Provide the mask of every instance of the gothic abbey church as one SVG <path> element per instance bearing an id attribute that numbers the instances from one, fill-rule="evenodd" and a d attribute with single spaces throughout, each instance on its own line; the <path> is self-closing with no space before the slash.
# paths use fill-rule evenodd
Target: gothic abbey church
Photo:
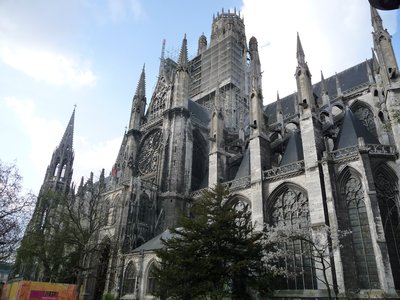
<path id="1" fill-rule="evenodd" d="M 201 191 L 218 183 L 228 186 L 233 197 L 251 206 L 253 220 L 260 228 L 264 223 L 277 224 L 281 222 L 306 224 L 312 232 L 327 224 L 334 233 L 340 230 L 352 230 L 340 249 L 334 252 L 328 278 L 341 295 L 357 298 L 400 296 L 400 200 L 399 189 L 400 167 L 400 74 L 389 34 L 384 27 L 377 11 L 371 7 L 373 52 L 371 58 L 332 76 L 313 83 L 301 41 L 297 36 L 297 66 L 293 66 L 298 91 L 263 107 L 261 68 L 256 37 L 251 37 L 247 44 L 243 19 L 236 11 L 218 13 L 213 19 L 210 40 L 203 35 L 199 37 L 197 55 L 188 60 L 186 36 L 182 42 L 179 59 L 175 61 L 162 55 L 158 80 L 150 100 L 145 96 L 145 69 L 141 73 L 130 111 L 130 121 L 110 176 L 99 178 L 104 187 L 100 198 L 109 216 L 96 241 L 105 247 L 97 261 L 97 276 L 85 278 L 86 299 L 93 299 L 105 292 L 113 293 L 121 299 L 153 299 L 155 281 L 151 271 L 157 260 L 153 251 L 161 246 L 160 237 L 169 238 L 168 228 L 175 226 L 179 214 L 201 195 Z M 70 192 L 74 154 L 72 148 L 75 110 L 60 144 L 53 155 L 41 192 L 55 186 L 62 192 Z M 296 277 L 287 281 L 287 289 L 279 291 L 279 297 L 314 298 L 325 294 L 325 285 L 317 279 L 320 271 L 309 258 L 300 258 L 294 264 L 303 271 Z M 40 223 L 43 215 L 34 214 L 33 219 Z M 293 249 L 302 248 L 300 241 Z M 37 206 L 44 205 L 39 198 Z"/>

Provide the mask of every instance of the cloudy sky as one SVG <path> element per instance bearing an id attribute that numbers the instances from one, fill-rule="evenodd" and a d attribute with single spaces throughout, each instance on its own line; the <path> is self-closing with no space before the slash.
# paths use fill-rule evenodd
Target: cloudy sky
<path id="1" fill-rule="evenodd" d="M 247 37 L 255 36 L 258 40 L 263 73 L 263 86 L 266 103 L 275 100 L 277 90 L 282 97 L 295 91 L 294 71 L 296 66 L 296 33 L 299 32 L 314 82 L 318 82 L 321 69 L 326 78 L 370 57 L 372 44 L 369 6 L 367 0 L 337 1 L 319 0 L 288 1 L 222 0 L 184 1 L 180 0 L 34 0 L 0 0 L 0 159 L 9 162 L 15 161 L 24 179 L 24 187 L 38 193 L 53 151 L 59 142 L 75 105 L 76 109 L 74 144 L 75 151 L 74 180 L 78 181 L 81 176 L 88 177 L 91 170 L 97 176 L 103 167 L 108 173 L 115 160 L 124 131 L 129 119 L 131 101 L 142 68 L 145 63 L 147 86 L 147 99 L 151 98 L 158 70 L 162 41 L 166 38 L 166 55 L 177 58 L 183 35 L 187 34 L 190 57 L 196 53 L 198 37 L 203 33 L 209 38 L 213 14 L 219 11 L 237 8 L 244 17 Z M 399 11 L 381 12 L 385 26 L 393 36 L 395 51 L 400 52 Z"/>

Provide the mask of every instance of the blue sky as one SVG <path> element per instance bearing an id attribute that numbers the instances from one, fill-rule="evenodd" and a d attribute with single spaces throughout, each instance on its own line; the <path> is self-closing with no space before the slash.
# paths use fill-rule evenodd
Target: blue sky
<path id="1" fill-rule="evenodd" d="M 38 193 L 53 151 L 59 142 L 76 103 L 74 180 L 78 181 L 81 176 L 88 177 L 91 170 L 97 175 L 103 167 L 109 172 L 116 157 L 125 127 L 128 123 L 131 101 L 142 68 L 145 63 L 148 102 L 155 83 L 158 70 L 162 41 L 166 38 L 166 55 L 177 57 L 183 36 L 187 34 L 190 57 L 196 53 L 198 37 L 203 33 L 209 38 L 213 14 L 219 11 L 237 8 L 245 18 L 247 40 L 253 35 L 258 39 L 263 73 L 263 86 L 266 103 L 275 100 L 277 89 L 282 97 L 295 91 L 294 71 L 296 66 L 295 54 L 296 33 L 299 32 L 314 82 L 318 82 L 321 69 L 326 78 L 370 57 L 372 44 L 368 0 L 337 1 L 319 0 L 264 1 L 258 0 L 210 0 L 194 1 L 172 0 L 34 0 L 0 0 L 0 159 L 10 162 L 15 161 L 24 179 L 24 187 Z M 395 50 L 399 52 L 399 11 L 381 12 L 385 26 L 393 36 Z"/>

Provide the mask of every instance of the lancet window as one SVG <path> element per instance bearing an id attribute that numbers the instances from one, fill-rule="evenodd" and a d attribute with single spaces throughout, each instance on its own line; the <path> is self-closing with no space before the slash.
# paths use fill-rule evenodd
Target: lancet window
<path id="1" fill-rule="evenodd" d="M 275 226 L 285 225 L 286 226 L 292 226 L 296 228 L 309 228 L 310 223 L 309 218 L 308 198 L 306 192 L 297 186 L 289 184 L 285 184 L 277 189 L 273 194 L 271 202 L 272 206 L 269 215 L 269 221 L 270 225 Z M 316 289 L 317 285 L 314 265 L 312 259 L 307 253 L 311 253 L 310 245 L 299 240 L 295 240 L 281 245 L 284 249 L 293 254 L 291 258 L 287 258 L 281 263 L 281 267 L 285 267 L 288 273 L 295 274 L 294 278 L 288 278 L 283 284 L 289 289 Z"/>

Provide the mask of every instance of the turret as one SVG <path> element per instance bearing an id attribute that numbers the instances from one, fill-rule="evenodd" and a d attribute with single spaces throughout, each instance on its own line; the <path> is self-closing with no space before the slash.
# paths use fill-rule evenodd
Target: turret
<path id="1" fill-rule="evenodd" d="M 199 55 L 203 53 L 207 48 L 207 39 L 205 35 L 204 36 L 204 32 L 200 37 L 198 43 L 198 50 L 197 54 Z"/>

